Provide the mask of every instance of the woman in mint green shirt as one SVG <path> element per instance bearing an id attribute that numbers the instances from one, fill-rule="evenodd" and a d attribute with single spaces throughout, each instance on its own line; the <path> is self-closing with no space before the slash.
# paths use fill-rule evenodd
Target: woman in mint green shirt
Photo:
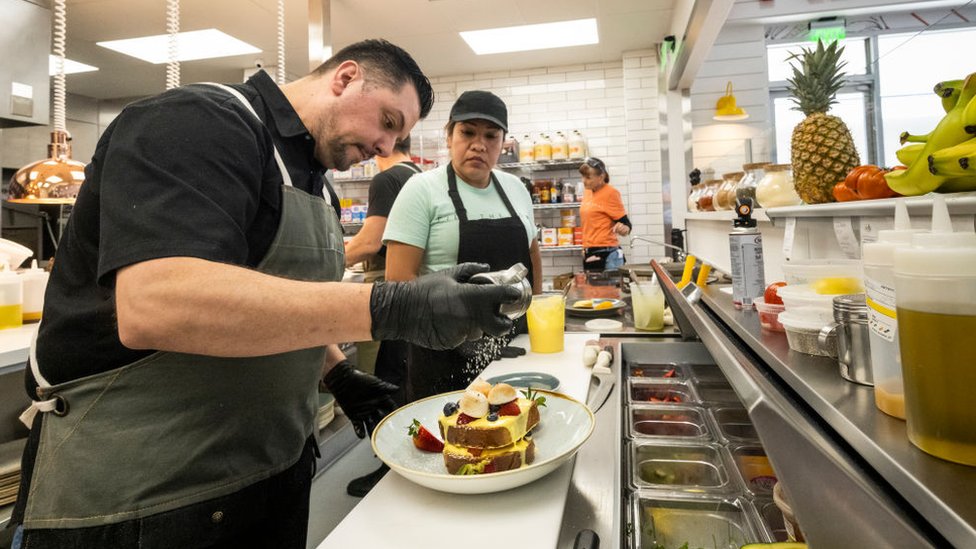
<path id="1" fill-rule="evenodd" d="M 513 175 L 494 170 L 507 129 L 507 108 L 500 98 L 486 91 L 468 91 L 461 95 L 452 108 L 446 130 L 451 163 L 412 177 L 401 191 L 390 213 L 383 239 L 387 247 L 386 280 L 410 280 L 420 275 L 470 261 L 490 264 L 491 270 L 501 270 L 520 262 L 528 268 L 535 293 L 541 289 L 541 263 L 531 199 L 524 185 Z M 491 360 L 496 359 L 511 337 L 496 338 L 487 336 L 451 351 L 434 351 L 417 346 L 411 346 L 408 368 L 406 393 L 409 400 L 466 387 Z"/>

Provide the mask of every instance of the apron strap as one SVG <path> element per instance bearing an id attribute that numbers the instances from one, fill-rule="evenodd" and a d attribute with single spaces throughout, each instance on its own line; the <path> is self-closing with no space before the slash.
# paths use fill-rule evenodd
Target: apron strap
<path id="1" fill-rule="evenodd" d="M 452 165 L 450 162 L 447 166 L 448 185 L 449 185 L 448 193 L 451 199 L 460 222 L 467 223 L 468 221 L 467 212 L 459 193 L 456 175 Z M 495 176 L 494 172 L 490 172 L 490 178 L 489 185 L 493 186 L 506 207 L 510 217 L 518 217 L 512 205 L 502 187 Z"/>

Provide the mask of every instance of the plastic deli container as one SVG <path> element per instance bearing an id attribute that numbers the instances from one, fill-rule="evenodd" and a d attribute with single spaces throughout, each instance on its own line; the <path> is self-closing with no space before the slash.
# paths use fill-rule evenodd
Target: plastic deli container
<path id="1" fill-rule="evenodd" d="M 752 301 L 758 313 L 761 328 L 769 331 L 784 332 L 785 330 L 783 326 L 778 319 L 779 314 L 785 310 L 785 304 L 766 304 L 762 297 L 758 297 Z"/>
<path id="2" fill-rule="evenodd" d="M 787 310 L 779 315 L 779 320 L 785 328 L 789 346 L 792 350 L 806 354 L 822 356 L 837 356 L 836 331 L 827 337 L 824 345 L 820 344 L 819 340 L 821 329 L 830 323 L 817 318 L 811 319 Z"/>
<path id="3" fill-rule="evenodd" d="M 833 296 L 839 294 L 820 294 L 814 291 L 811 285 L 804 284 L 789 285 L 778 288 L 777 293 L 782 300 L 786 311 L 793 311 L 797 309 L 818 309 L 826 324 L 833 322 Z"/>
<path id="4" fill-rule="evenodd" d="M 739 487 L 729 472 L 727 450 L 716 444 L 684 444 L 641 442 L 636 442 L 630 445 L 629 464 L 631 483 L 634 488 L 678 493 L 723 495 L 738 492 Z"/>
<path id="5" fill-rule="evenodd" d="M 863 291 L 863 272 L 861 260 L 835 259 L 817 259 L 815 260 L 793 260 L 783 263 L 781 267 L 788 286 L 805 284 L 816 285 L 822 285 L 824 290 L 833 284 L 852 284 L 858 287 L 848 292 L 846 288 L 837 288 L 836 291 L 822 292 L 835 294 L 856 293 Z"/>

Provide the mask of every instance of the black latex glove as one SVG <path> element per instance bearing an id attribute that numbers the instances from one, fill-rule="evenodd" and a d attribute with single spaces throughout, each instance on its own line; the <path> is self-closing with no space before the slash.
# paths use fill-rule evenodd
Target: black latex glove
<path id="1" fill-rule="evenodd" d="M 503 347 L 500 352 L 500 358 L 516 358 L 522 356 L 526 354 L 525 348 L 514 346 L 508 345 L 510 346 Z"/>
<path id="2" fill-rule="evenodd" d="M 464 263 L 452 268 L 423 276 L 408 282 L 378 282 L 373 285 L 370 302 L 372 324 L 371 333 L 374 340 L 404 340 L 432 350 L 453 349 L 465 341 L 479 339 L 484 332 L 497 336 L 505 334 L 512 328 L 512 320 L 499 313 L 501 303 L 515 303 L 520 297 L 520 291 L 508 285 L 489 285 L 464 283 L 475 274 L 488 271 L 488 264 Z"/>
<path id="3" fill-rule="evenodd" d="M 391 396 L 399 387 L 357 369 L 348 361 L 342 360 L 324 376 L 323 381 L 353 425 L 356 434 L 360 439 L 371 433 L 380 420 L 395 409 L 396 405 Z"/>

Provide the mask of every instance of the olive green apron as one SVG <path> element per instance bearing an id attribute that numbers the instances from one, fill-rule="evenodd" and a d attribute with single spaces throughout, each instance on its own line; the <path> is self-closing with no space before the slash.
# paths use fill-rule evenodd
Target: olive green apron
<path id="1" fill-rule="evenodd" d="M 240 358 L 220 358 L 161 351 L 121 368 L 54 386 L 45 383 L 32 352 L 32 365 L 42 401 L 33 406 L 46 414 L 41 423 L 40 440 L 25 510 L 25 528 L 75 528 L 104 525 L 148 516 L 229 494 L 285 470 L 299 459 L 307 439 L 313 435 L 318 403 L 317 389 L 325 354 L 324 346 L 267 356 Z M 342 234 L 338 219 L 328 201 L 294 189 L 277 149 L 274 153 L 284 180 L 281 218 L 274 241 L 256 270 L 285 278 L 318 281 L 340 281 L 344 264 Z M 225 88 L 250 108 L 250 104 L 230 88 Z"/>

